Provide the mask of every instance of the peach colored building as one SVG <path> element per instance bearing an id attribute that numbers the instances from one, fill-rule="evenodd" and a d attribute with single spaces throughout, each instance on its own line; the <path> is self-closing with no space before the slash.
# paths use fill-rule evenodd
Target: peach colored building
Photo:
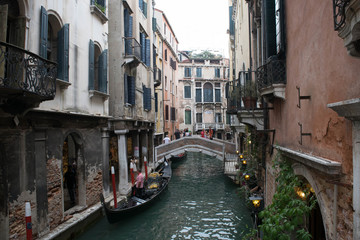
<path id="1" fill-rule="evenodd" d="M 307 222 L 307 227 L 314 239 L 360 239 L 360 170 L 359 129 L 360 83 L 358 79 L 360 75 L 359 60 L 360 52 L 358 47 L 359 37 L 359 20 L 356 16 L 360 13 L 360 1 L 291 1 L 287 0 L 265 1 L 250 0 L 246 2 L 250 7 L 251 50 L 252 67 L 263 107 L 253 109 L 253 118 L 260 117 L 264 123 L 259 127 L 254 124 L 248 125 L 257 136 L 265 136 L 266 144 L 260 143 L 260 157 L 262 161 L 257 178 L 263 182 L 265 206 L 270 204 L 275 190 L 275 174 L 272 168 L 272 160 L 279 154 L 291 162 L 295 173 L 311 186 L 319 206 L 311 214 Z M 243 121 L 247 114 L 240 105 L 236 115 Z M 339 16 L 334 19 L 333 9 Z"/>

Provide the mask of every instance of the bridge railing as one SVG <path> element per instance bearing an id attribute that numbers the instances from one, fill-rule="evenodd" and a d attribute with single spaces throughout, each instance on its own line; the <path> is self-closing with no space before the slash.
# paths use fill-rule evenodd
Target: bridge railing
<path id="1" fill-rule="evenodd" d="M 223 161 L 225 157 L 226 153 L 231 153 L 235 152 L 235 144 L 230 142 L 216 139 L 212 140 L 208 139 L 195 135 L 196 136 L 183 137 L 177 140 L 174 140 L 167 144 L 158 145 L 155 149 L 155 164 L 160 161 L 165 157 L 168 159 L 173 155 L 176 155 L 185 151 L 194 152 L 201 152 L 208 155 L 213 156 Z"/>

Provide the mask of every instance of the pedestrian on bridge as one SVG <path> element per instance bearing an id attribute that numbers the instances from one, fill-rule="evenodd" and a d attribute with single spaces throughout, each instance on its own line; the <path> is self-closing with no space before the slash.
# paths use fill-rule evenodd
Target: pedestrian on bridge
<path id="1" fill-rule="evenodd" d="M 166 133 L 164 140 L 163 138 L 163 143 L 167 144 L 170 143 L 171 140 L 170 139 Z"/>

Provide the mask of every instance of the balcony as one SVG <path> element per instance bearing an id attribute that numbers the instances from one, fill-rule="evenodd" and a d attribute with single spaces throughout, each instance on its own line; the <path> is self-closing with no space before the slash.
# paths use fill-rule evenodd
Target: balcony
<path id="1" fill-rule="evenodd" d="M 19 114 L 31 108 L 38 107 L 41 102 L 54 99 L 56 92 L 56 76 L 57 70 L 56 63 L 47 60 L 35 54 L 13 45 L 4 42 L 0 42 L 0 107 L 6 112 L 13 114 Z"/>
<path id="2" fill-rule="evenodd" d="M 140 64 L 141 60 L 141 46 L 137 40 L 135 38 L 131 37 L 124 37 L 125 47 L 125 64 L 134 65 L 134 67 L 138 66 Z"/>
<path id="3" fill-rule="evenodd" d="M 210 126 L 213 129 L 220 130 L 224 130 L 225 128 L 225 124 L 223 123 L 196 123 L 195 127 L 195 131 L 201 131 L 203 129 L 208 130 Z"/>
<path id="4" fill-rule="evenodd" d="M 286 69 L 284 60 L 280 60 L 275 56 L 269 58 L 267 63 L 257 69 L 256 76 L 256 80 L 258 85 L 258 89 L 260 93 L 260 95 L 264 97 L 266 101 L 272 102 L 276 98 L 280 98 L 285 100 L 286 75 Z"/>
<path id="5" fill-rule="evenodd" d="M 154 67 L 154 72 L 153 70 L 154 78 L 154 87 L 157 87 L 161 85 L 161 78 L 162 74 L 160 69 L 156 67 Z"/>
<path id="6" fill-rule="evenodd" d="M 90 10 L 92 14 L 94 14 L 99 17 L 99 18 L 102 22 L 104 25 L 108 20 L 108 18 L 106 16 L 106 9 L 105 2 L 100 0 L 91 0 L 90 6 Z"/>
<path id="7" fill-rule="evenodd" d="M 346 48 L 349 55 L 356 57 L 360 57 L 360 17 L 359 19 L 360 11 L 360 0 L 333 0 L 333 10 L 334 26 L 334 30 L 338 32 L 339 37 L 343 39 L 345 48 Z"/>

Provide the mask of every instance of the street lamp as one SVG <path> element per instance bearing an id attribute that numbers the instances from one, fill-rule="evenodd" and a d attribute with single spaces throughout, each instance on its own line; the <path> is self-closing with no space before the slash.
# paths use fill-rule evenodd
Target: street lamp
<path id="1" fill-rule="evenodd" d="M 261 202 L 263 199 L 262 197 L 258 196 L 252 196 L 248 199 L 250 199 L 252 203 L 255 208 L 256 209 L 257 209 L 261 206 Z"/>

